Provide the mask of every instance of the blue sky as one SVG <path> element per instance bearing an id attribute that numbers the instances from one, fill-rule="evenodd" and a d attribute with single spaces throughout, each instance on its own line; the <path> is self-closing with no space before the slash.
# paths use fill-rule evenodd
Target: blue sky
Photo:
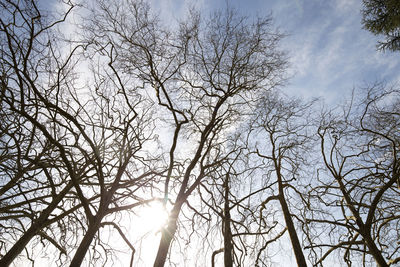
<path id="1" fill-rule="evenodd" d="M 272 13 L 277 27 L 288 36 L 282 41 L 282 49 L 287 51 L 291 65 L 289 72 L 292 77 L 283 90 L 289 94 L 306 98 L 317 97 L 323 97 L 329 105 L 339 104 L 345 98 L 349 98 L 353 88 L 365 87 L 369 84 L 385 81 L 389 84 L 400 83 L 400 52 L 396 53 L 376 51 L 376 43 L 379 38 L 362 29 L 360 12 L 362 0 L 222 0 L 148 0 L 155 11 L 159 11 L 165 20 L 182 18 L 188 7 L 192 5 L 202 10 L 206 15 L 218 9 L 223 9 L 226 5 L 226 1 L 244 15 L 251 17 L 256 15 L 261 16 Z M 148 246 L 157 246 L 155 235 L 148 239 Z M 39 3 L 44 6 L 53 4 L 54 0 L 44 0 Z M 147 257 L 153 259 L 155 255 L 144 255 L 143 259 Z M 156 250 L 148 250 L 155 254 Z M 142 251 L 146 251 L 145 244 Z"/>
<path id="2" fill-rule="evenodd" d="M 400 52 L 395 53 L 376 51 L 376 43 L 379 38 L 367 31 L 362 29 L 360 11 L 362 6 L 362 0 L 246 0 L 232 0 L 228 3 L 244 15 L 251 17 L 256 15 L 261 16 L 272 13 L 276 25 L 280 30 L 288 35 L 283 41 L 281 47 L 287 51 L 290 59 L 291 65 L 289 72 L 292 77 L 284 89 L 287 93 L 306 98 L 315 97 L 323 97 L 328 105 L 333 105 L 342 101 L 344 97 L 350 97 L 353 88 L 360 88 L 376 82 L 385 82 L 389 84 L 400 83 Z M 207 13 L 226 7 L 226 0 L 200 0 L 195 2 L 187 0 L 152 0 L 153 9 L 160 11 L 164 18 L 172 17 L 177 19 L 183 15 L 188 6 L 193 5 Z"/>

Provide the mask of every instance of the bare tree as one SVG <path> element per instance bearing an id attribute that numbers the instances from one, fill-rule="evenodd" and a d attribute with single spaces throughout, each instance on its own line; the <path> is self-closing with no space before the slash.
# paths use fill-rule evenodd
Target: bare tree
<path id="1" fill-rule="evenodd" d="M 255 133 L 254 137 L 257 141 L 256 148 L 256 153 L 262 160 L 270 177 L 271 189 L 270 193 L 261 204 L 263 209 L 273 201 L 278 201 L 280 205 L 282 214 L 291 242 L 298 266 L 307 266 L 302 244 L 300 242 L 298 231 L 295 225 L 294 219 L 300 220 L 292 210 L 297 206 L 297 211 L 305 208 L 306 204 L 303 197 L 306 191 L 305 185 L 308 183 L 306 168 L 309 168 L 312 143 L 310 132 L 311 128 L 311 107 L 314 101 L 307 103 L 302 103 L 298 100 L 294 100 L 287 97 L 283 97 L 276 93 L 272 93 L 266 95 L 260 100 L 256 114 L 255 120 L 251 123 Z M 297 196 L 297 201 L 293 195 L 293 193 Z"/>
<path id="2" fill-rule="evenodd" d="M 213 250 L 212 257 L 212 266 L 215 266 L 216 258 L 219 253 L 223 253 L 224 266 L 239 266 L 258 265 L 258 262 L 264 262 L 259 258 L 267 256 L 263 253 L 268 245 L 274 241 L 286 231 L 285 227 L 279 229 L 279 225 L 274 219 L 274 214 L 269 214 L 269 219 L 261 222 L 259 218 L 260 205 L 264 192 L 272 185 L 263 181 L 258 161 L 253 158 L 246 147 L 246 141 L 240 142 L 239 135 L 235 134 L 226 141 L 231 144 L 227 146 L 232 152 L 227 159 L 206 177 L 198 190 L 202 205 L 196 212 L 206 227 L 200 229 L 199 235 L 205 240 L 211 239 L 210 246 Z M 194 202 L 198 204 L 197 198 Z M 241 134 L 246 135 L 245 131 Z"/>
<path id="3" fill-rule="evenodd" d="M 2 152 L 4 156 L 1 161 L 3 177 L 1 190 L 2 200 L 2 219 L 5 233 L 8 233 L 3 241 L 4 248 L 9 245 L 8 238 L 14 239 L 24 233 L 13 248 L 2 258 L 2 264 L 8 265 L 23 249 L 32 236 L 38 233 L 37 224 L 41 224 L 47 219 L 46 210 L 38 217 L 38 210 L 47 204 L 48 198 L 58 199 L 53 204 L 61 200 L 55 196 L 63 186 L 63 179 L 57 179 L 58 175 L 47 169 L 49 165 L 58 166 L 59 162 L 56 155 L 56 146 L 51 142 L 44 140 L 40 130 L 43 125 L 38 126 L 31 122 L 41 116 L 38 102 L 28 89 L 32 80 L 38 80 L 38 68 L 44 67 L 46 63 L 40 62 L 41 50 L 37 45 L 42 35 L 46 35 L 46 26 L 41 23 L 40 14 L 35 4 L 29 2 L 19 5 L 12 2 L 2 2 L 1 32 L 1 52 L 2 56 L 1 65 L 2 76 L 1 83 L 2 128 Z M 56 20 L 53 25 L 63 21 L 65 17 L 60 20 Z M 26 75 L 32 76 L 31 80 L 26 80 Z M 31 220 L 31 226 L 25 230 Z"/>
<path id="4" fill-rule="evenodd" d="M 36 235 L 45 243 L 50 243 L 65 256 L 61 261 L 69 261 L 67 256 L 72 250 L 75 254 L 71 261 L 72 266 L 80 265 L 91 245 L 96 251 L 96 245 L 92 241 L 102 226 L 113 226 L 134 253 L 134 248 L 110 214 L 130 209 L 153 200 L 151 196 L 147 199 L 143 199 L 145 189 L 161 171 L 157 173 L 158 165 L 151 162 L 158 157 L 152 112 L 152 100 L 141 97 L 141 84 L 137 85 L 119 74 L 113 66 L 116 57 L 113 46 L 101 47 L 64 42 L 57 31 L 58 24 L 64 21 L 74 6 L 66 2 L 68 9 L 59 19 L 44 15 L 34 1 L 12 2 L 2 2 L 1 32 L 1 92 L 2 118 L 1 139 L 2 149 L 1 172 L 6 174 L 1 189 L 2 230 L 8 233 L 2 240 L 3 257 L 0 261 L 1 266 L 7 266 L 17 257 Z M 88 60 L 94 66 L 91 70 L 93 77 L 83 86 L 79 85 L 78 74 L 72 70 Z M 107 260 L 108 250 L 98 253 Z M 97 247 L 104 247 L 105 241 L 100 240 Z M 85 53 L 89 53 L 90 57 L 85 58 Z"/>
<path id="5" fill-rule="evenodd" d="M 187 199 L 200 184 L 209 169 L 214 167 L 224 155 L 218 155 L 222 149 L 225 132 L 235 125 L 235 121 L 244 110 L 258 95 L 279 83 L 282 79 L 282 72 L 285 62 L 282 54 L 277 51 L 276 46 L 282 36 L 271 30 L 271 18 L 257 19 L 252 22 L 245 18 L 240 17 L 230 10 L 223 13 L 218 13 L 203 21 L 199 14 L 192 12 L 190 17 L 180 24 L 179 28 L 171 31 L 162 28 L 152 16 L 144 3 L 136 1 L 126 1 L 117 6 L 104 3 L 100 6 L 96 18 L 102 18 L 94 23 L 92 32 L 118 47 L 118 53 L 123 56 L 120 62 L 120 67 L 143 80 L 152 87 L 156 98 L 163 112 L 172 136 L 169 145 L 167 176 L 164 183 L 164 199 L 174 199 L 168 226 L 163 230 L 158 252 L 154 266 L 164 266 L 174 236 L 176 232 L 179 215 Z M 185 147 L 186 153 L 181 152 Z"/>
<path id="6" fill-rule="evenodd" d="M 344 261 L 350 266 L 355 262 L 362 261 L 365 266 L 372 258 L 378 266 L 388 266 L 399 261 L 399 246 L 396 240 L 398 235 L 399 205 L 398 201 L 399 195 L 398 183 L 399 177 L 399 97 L 399 91 L 392 88 L 386 89 L 381 85 L 375 85 L 367 90 L 366 95 L 360 104 L 352 104 L 346 107 L 341 115 L 330 113 L 325 114 L 318 132 L 321 142 L 321 152 L 326 172 L 321 171 L 318 180 L 320 185 L 314 188 L 310 194 L 317 198 L 319 203 L 330 213 L 321 216 L 321 212 L 310 213 L 308 221 L 310 231 L 315 232 L 320 229 L 333 234 L 327 239 L 310 238 L 310 248 L 314 249 L 318 248 L 321 255 L 314 265 L 320 265 L 334 251 L 340 251 Z"/>
<path id="7" fill-rule="evenodd" d="M 93 266 L 113 260 L 116 250 L 112 240 L 101 237 L 115 231 L 131 253 L 130 266 L 134 263 L 135 244 L 126 230 L 123 215 L 133 215 L 137 208 L 153 201 L 161 201 L 169 212 L 168 224 L 162 229 L 154 266 L 163 266 L 175 257 L 173 252 L 185 247 L 195 238 L 207 243 L 200 251 L 207 250 L 203 257 L 214 266 L 219 253 L 224 253 L 224 266 L 268 265 L 268 247 L 287 232 L 299 267 L 307 265 L 304 248 L 310 249 L 309 261 L 320 267 L 333 252 L 338 252 L 349 267 L 358 260 L 364 265 L 388 266 L 399 262 L 399 195 L 400 99 L 398 89 L 375 86 L 367 91 L 363 102 L 347 106 L 341 115 L 335 111 L 326 112 L 320 122 L 318 133 L 322 161 L 310 166 L 314 148 L 311 134 L 312 103 L 303 103 L 272 91 L 285 80 L 285 55 L 276 48 L 282 36 L 273 29 L 271 17 L 248 19 L 229 9 L 204 17 L 193 9 L 176 27 L 166 28 L 143 0 L 124 0 L 117 4 L 99 0 L 81 11 L 91 20 L 81 27 L 75 24 L 76 35 L 62 35 L 62 26 L 77 6 L 68 1 L 61 1 L 60 14 L 40 8 L 35 0 L 21 1 L 1 1 L 0 8 L 0 266 L 9 266 L 20 254 L 35 263 L 34 251 L 53 252 L 55 264 L 78 266 L 86 261 Z M 220 239 L 213 245 L 211 240 L 214 234 Z M 279 201 L 279 208 L 270 204 Z"/>

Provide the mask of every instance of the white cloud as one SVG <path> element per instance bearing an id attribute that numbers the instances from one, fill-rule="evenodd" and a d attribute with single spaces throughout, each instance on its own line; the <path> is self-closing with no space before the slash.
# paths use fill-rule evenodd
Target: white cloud
<path id="1" fill-rule="evenodd" d="M 355 12 L 353 11 L 359 12 L 360 8 L 360 0 L 335 0 L 337 1 L 333 1 L 330 3 L 334 3 L 335 7 L 338 12 L 346 12 L 344 13 L 351 12 Z"/>

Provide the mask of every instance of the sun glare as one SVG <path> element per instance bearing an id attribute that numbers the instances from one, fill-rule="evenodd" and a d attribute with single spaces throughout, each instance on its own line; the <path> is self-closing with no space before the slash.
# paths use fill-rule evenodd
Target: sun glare
<path id="1" fill-rule="evenodd" d="M 143 227 L 150 231 L 158 232 L 160 230 L 167 224 L 168 220 L 168 213 L 167 211 L 162 204 L 158 202 L 155 202 L 148 205 L 144 206 L 142 211 L 141 212 L 140 216 L 140 220 L 143 225 Z"/>

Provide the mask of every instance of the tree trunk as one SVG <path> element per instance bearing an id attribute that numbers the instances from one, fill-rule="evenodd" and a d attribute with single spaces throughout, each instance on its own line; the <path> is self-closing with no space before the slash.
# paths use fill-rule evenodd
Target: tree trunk
<path id="1" fill-rule="evenodd" d="M 88 229 L 81 242 L 71 262 L 70 267 L 74 267 L 81 266 L 81 264 L 89 248 L 89 247 L 95 236 L 97 231 L 98 231 L 103 217 L 102 215 L 98 213 L 98 214 L 93 221 L 94 222 L 89 224 Z"/>
<path id="2" fill-rule="evenodd" d="M 0 260 L 0 266 L 9 266 L 13 261 L 22 251 L 33 237 L 44 227 L 49 216 L 53 210 L 57 207 L 58 203 L 62 200 L 65 195 L 70 189 L 72 187 L 72 183 L 69 183 L 57 196 L 47 208 L 43 210 L 38 218 L 33 222 L 31 226 L 18 240 L 10 249 Z"/>
<path id="3" fill-rule="evenodd" d="M 360 229 L 358 231 L 364 240 L 365 243 L 369 250 L 369 252 L 373 257 L 379 267 L 385 267 L 389 266 L 383 256 L 381 252 L 376 245 L 371 236 L 371 229 L 369 225 L 369 227 L 364 223 L 360 214 L 355 207 L 351 204 L 352 202 L 349 194 L 346 190 L 346 187 L 341 179 L 335 177 L 335 178 L 339 185 L 340 189 L 348 207 L 355 218 L 356 223 Z M 395 182 L 394 178 L 390 186 Z"/>
<path id="4" fill-rule="evenodd" d="M 33 224 L 18 240 L 12 247 L 2 258 L 0 261 L 0 266 L 9 266 L 13 261 L 22 251 L 33 237 L 37 234 L 40 229 L 37 224 Z"/>
<path id="5" fill-rule="evenodd" d="M 305 267 L 307 266 L 306 262 L 300 242 L 298 238 L 296 230 L 286 201 L 284 194 L 283 187 L 284 187 L 281 175 L 277 164 L 275 162 L 277 170 L 276 168 L 276 170 L 278 181 L 279 199 L 284 217 L 292 245 L 294 254 L 295 254 L 296 260 L 299 267 Z"/>
<path id="6" fill-rule="evenodd" d="M 158 251 L 154 262 L 154 267 L 162 267 L 165 265 L 166 257 L 167 259 L 169 249 L 176 231 L 178 218 L 183 202 L 177 201 L 177 202 L 172 210 L 169 219 L 168 227 L 163 229 Z"/>
<path id="7" fill-rule="evenodd" d="M 302 267 L 306 267 L 307 266 L 306 262 L 301 245 L 300 244 L 294 224 L 290 214 L 289 208 L 283 195 L 282 194 L 279 198 L 283 213 L 285 221 L 291 241 L 293 249 L 296 259 L 298 266 Z"/>
<path id="8" fill-rule="evenodd" d="M 223 226 L 224 233 L 223 231 L 224 237 L 224 266 L 227 267 L 232 267 L 233 265 L 233 259 L 232 255 L 233 247 L 232 242 L 231 221 L 230 211 L 229 204 L 229 176 L 227 173 L 226 178 L 224 185 L 225 189 L 224 202 L 224 216 L 223 220 L 224 228 Z"/>
<path id="9" fill-rule="evenodd" d="M 373 240 L 369 234 L 362 234 L 368 248 L 369 248 L 369 252 L 374 258 L 377 264 L 377 266 L 382 267 L 387 267 L 389 266 L 386 261 L 382 255 L 380 250 L 378 248 Z"/>

